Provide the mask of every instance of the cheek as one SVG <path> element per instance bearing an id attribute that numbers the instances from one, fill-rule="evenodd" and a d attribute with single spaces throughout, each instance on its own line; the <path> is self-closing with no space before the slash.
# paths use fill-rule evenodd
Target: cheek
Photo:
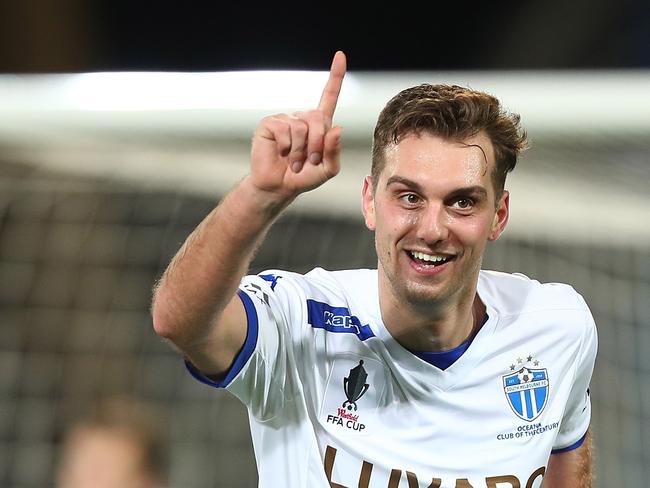
<path id="1" fill-rule="evenodd" d="M 450 217 L 449 224 L 450 228 L 460 241 L 469 244 L 486 241 L 491 231 L 491 220 L 487 220 L 483 218 L 477 218 L 467 217 L 461 219 Z"/>
<path id="2" fill-rule="evenodd" d="M 415 213 L 412 212 L 404 216 L 402 220 L 402 227 L 416 227 L 419 223 L 419 214 Z"/>
<path id="3" fill-rule="evenodd" d="M 417 212 L 405 211 L 402 209 L 389 206 L 391 205 L 376 206 L 376 224 L 377 230 L 382 230 L 382 232 L 391 234 L 398 235 L 406 229 L 412 228 L 418 224 L 419 218 Z"/>
<path id="4" fill-rule="evenodd" d="M 419 219 L 418 215 L 412 212 L 395 212 L 390 220 L 386 222 L 385 230 L 391 241 L 393 240 L 397 241 L 408 235 L 413 229 L 417 229 L 419 223 Z"/>
<path id="5" fill-rule="evenodd" d="M 393 254 L 391 250 L 400 244 L 400 242 L 407 238 L 412 230 L 417 228 L 419 218 L 411 212 L 400 212 L 392 210 L 392 212 L 386 211 L 382 212 L 381 218 L 377 218 L 375 234 L 377 249 L 389 257 Z"/>

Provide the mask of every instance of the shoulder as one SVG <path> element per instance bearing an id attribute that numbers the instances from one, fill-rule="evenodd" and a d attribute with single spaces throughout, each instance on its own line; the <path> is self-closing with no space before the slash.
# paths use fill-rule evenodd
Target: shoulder
<path id="1" fill-rule="evenodd" d="M 302 298 L 318 300 L 329 302 L 346 302 L 353 297 L 377 288 L 377 271 L 369 269 L 356 269 L 331 271 L 318 267 L 304 274 L 288 271 L 272 269 L 263 271 L 254 277 L 248 279 L 264 280 L 265 284 L 277 292 L 285 291 L 295 296 L 301 296 Z"/>
<path id="2" fill-rule="evenodd" d="M 479 295 L 489 308 L 493 309 L 499 315 L 499 329 L 511 333 L 516 330 L 524 334 L 534 334 L 538 340 L 543 336 L 553 341 L 560 339 L 574 344 L 580 349 L 587 343 L 587 349 L 595 351 L 597 340 L 596 326 L 588 306 L 583 298 L 572 286 L 562 283 L 542 283 L 521 274 L 513 274 L 490 271 L 481 271 L 479 282 Z"/>
<path id="3" fill-rule="evenodd" d="M 260 288 L 266 290 L 262 301 L 271 307 L 277 320 L 288 325 L 294 330 L 303 330 L 323 329 L 329 332 L 354 332 L 362 341 L 374 334 L 367 324 L 368 316 L 378 315 L 377 271 L 365 269 L 336 271 L 330 271 L 320 268 L 316 268 L 305 274 L 276 270 L 268 270 L 248 278 Z M 276 283 L 275 287 L 269 286 L 272 281 Z M 305 323 L 312 327 L 305 328 Z"/>
<path id="4" fill-rule="evenodd" d="M 377 295 L 377 271 L 369 269 L 356 269 L 331 271 L 320 268 L 316 268 L 305 275 L 305 279 L 310 289 L 317 290 L 324 298 L 343 304 L 348 304 L 351 302 L 365 302 L 367 298 Z"/>
<path id="5" fill-rule="evenodd" d="M 492 271 L 481 271 L 479 281 L 479 295 L 488 301 L 504 314 L 514 314 L 526 312 L 562 310 L 588 312 L 588 308 L 582 296 L 570 284 L 552 282 L 542 283 L 519 273 L 507 273 Z"/>
<path id="6" fill-rule="evenodd" d="M 355 269 L 331 271 L 318 267 L 305 274 L 305 278 L 316 284 L 324 286 L 329 286 L 345 290 L 352 290 L 359 287 L 377 285 L 377 270 L 373 269 Z"/>

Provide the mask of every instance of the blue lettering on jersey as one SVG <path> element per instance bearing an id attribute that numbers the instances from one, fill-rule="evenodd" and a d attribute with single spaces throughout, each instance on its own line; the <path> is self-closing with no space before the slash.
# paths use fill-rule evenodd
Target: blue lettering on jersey
<path id="1" fill-rule="evenodd" d="M 312 327 L 326 330 L 330 332 L 341 333 L 353 333 L 362 341 L 375 336 L 369 325 L 362 325 L 358 317 L 351 315 L 349 309 L 342 307 L 334 307 L 328 304 L 309 299 L 307 300 L 308 316 L 308 322 Z"/>
<path id="2" fill-rule="evenodd" d="M 263 275 L 259 275 L 260 277 L 266 281 L 270 282 L 271 284 L 270 286 L 272 291 L 274 291 L 274 289 L 277 283 L 278 279 L 282 278 L 282 276 L 278 276 L 271 274 L 267 274 Z"/>

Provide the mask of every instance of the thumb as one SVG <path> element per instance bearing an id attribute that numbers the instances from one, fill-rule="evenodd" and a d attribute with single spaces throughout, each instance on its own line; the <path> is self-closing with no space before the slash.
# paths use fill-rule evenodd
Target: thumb
<path id="1" fill-rule="evenodd" d="M 329 178 L 336 176 L 340 170 L 341 137 L 342 131 L 342 126 L 335 126 L 327 132 L 324 139 L 323 162 L 325 172 Z"/>

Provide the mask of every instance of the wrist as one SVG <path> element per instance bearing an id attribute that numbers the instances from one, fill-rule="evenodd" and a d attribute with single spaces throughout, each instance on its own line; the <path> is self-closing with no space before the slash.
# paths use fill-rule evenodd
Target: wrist
<path id="1" fill-rule="evenodd" d="M 274 217 L 281 213 L 284 209 L 294 201 L 297 195 L 288 195 L 263 189 L 256 186 L 250 174 L 241 181 L 239 186 L 242 193 L 243 198 L 253 207 L 255 211 Z"/>

